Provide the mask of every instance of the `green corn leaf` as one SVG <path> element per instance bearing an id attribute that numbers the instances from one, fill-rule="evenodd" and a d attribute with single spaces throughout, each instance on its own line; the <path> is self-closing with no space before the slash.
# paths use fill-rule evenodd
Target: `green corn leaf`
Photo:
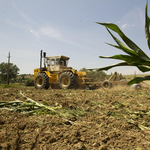
<path id="1" fill-rule="evenodd" d="M 139 65 L 139 62 L 127 63 L 129 62 L 123 62 L 119 63 L 112 65 L 100 68 L 91 69 L 87 69 L 91 71 L 93 70 L 100 71 L 105 70 L 106 71 L 114 67 L 123 66 L 136 66 L 140 71 L 145 72 L 150 71 L 150 66 L 143 65 Z M 106 58 L 108 57 L 99 56 L 102 58 Z"/>
<path id="2" fill-rule="evenodd" d="M 128 54 L 131 56 L 138 58 L 139 58 L 136 52 L 129 49 L 130 48 L 123 47 L 116 45 L 111 44 L 109 43 L 105 43 L 107 44 L 114 47 L 119 49 Z"/>
<path id="3" fill-rule="evenodd" d="M 128 55 L 122 55 L 120 54 L 112 56 L 107 57 L 103 56 L 98 56 L 101 58 L 105 58 L 114 59 L 123 60 L 123 62 L 112 65 L 106 67 L 94 69 L 90 69 L 99 71 L 104 70 L 108 70 L 114 67 L 121 66 L 136 66 L 140 71 L 145 72 L 150 71 L 150 59 L 137 45 L 126 36 L 116 24 L 110 23 L 103 23 L 95 22 L 106 27 L 107 30 L 112 37 L 118 45 L 112 45 L 114 44 L 105 43 L 107 44 L 125 52 Z M 149 50 L 150 48 L 150 29 L 149 31 L 150 23 L 150 19 L 148 16 L 148 0 L 147 1 L 147 2 L 145 10 L 145 36 L 148 44 Z M 147 77 L 139 77 L 134 79 L 127 84 L 131 85 L 138 82 L 138 83 L 143 81 L 146 80 L 150 80 L 150 76 L 145 76 Z M 117 33 L 121 38 L 124 42 L 126 44 L 124 44 L 111 33 L 110 30 L 111 30 Z"/>
<path id="4" fill-rule="evenodd" d="M 148 44 L 149 50 L 150 48 L 150 35 L 149 31 L 150 19 L 148 16 L 147 12 L 148 0 L 146 5 L 145 12 L 145 36 Z"/>
<path id="5" fill-rule="evenodd" d="M 125 45 L 111 33 L 108 28 L 106 28 L 107 30 L 116 42 L 119 46 L 121 50 L 130 55 L 134 57 L 137 57 L 138 56 L 137 52 L 132 50 Z M 110 44 L 109 43 L 109 45 L 110 45 Z"/>
<path id="6" fill-rule="evenodd" d="M 139 60 L 133 57 L 128 55 L 124 55 L 120 54 L 121 55 L 116 55 L 108 57 L 102 56 L 98 56 L 101 58 L 109 58 L 121 60 L 125 61 L 129 64 L 134 64 L 135 62 L 138 63 L 139 61 Z"/>
<path id="7" fill-rule="evenodd" d="M 146 76 L 144 77 L 137 77 L 132 80 L 128 82 L 128 85 L 133 85 L 131 84 L 139 83 L 146 80 L 150 80 L 150 76 Z"/>
<path id="8" fill-rule="evenodd" d="M 107 28 L 108 28 L 119 34 L 119 35 L 122 39 L 128 46 L 129 47 L 133 50 L 137 52 L 139 57 L 146 60 L 146 59 L 150 59 L 149 58 L 139 47 L 126 36 L 120 29 L 116 24 L 110 23 L 103 23 L 95 22 L 106 27 Z"/>
<path id="9" fill-rule="evenodd" d="M 129 64 L 135 66 L 139 66 L 139 64 L 143 66 L 143 65 L 147 68 L 149 68 L 150 62 L 150 61 L 146 61 L 138 58 L 127 55 L 126 55 L 118 54 L 120 55 L 108 56 L 98 56 L 101 58 L 116 59 L 125 61 Z M 150 71 L 149 69 L 148 71 Z"/>
<path id="10" fill-rule="evenodd" d="M 150 66 L 144 65 L 140 65 L 138 64 L 136 65 L 139 70 L 143 72 L 145 72 L 150 71 Z"/>
<path id="11" fill-rule="evenodd" d="M 106 70 L 106 71 L 114 67 L 121 66 L 128 66 L 130 65 L 126 62 L 121 62 L 119 63 L 105 67 L 94 69 L 91 70 L 96 70 L 99 71 Z M 90 70 L 92 69 L 88 69 Z"/>

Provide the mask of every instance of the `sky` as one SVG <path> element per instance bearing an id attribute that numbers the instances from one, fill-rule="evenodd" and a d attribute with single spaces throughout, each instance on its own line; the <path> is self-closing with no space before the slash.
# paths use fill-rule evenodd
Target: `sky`
<path id="1" fill-rule="evenodd" d="M 104 67 L 121 61 L 110 59 L 99 58 L 99 56 L 112 56 L 116 54 L 123 54 L 123 52 L 108 45 L 106 43 L 116 44 L 115 42 L 107 31 L 105 27 L 94 22 L 109 23 L 116 23 L 124 33 L 134 42 L 150 57 L 150 54 L 145 37 L 144 24 L 145 26 L 145 8 L 147 0 L 0 0 L 0 63 L 4 62 L 8 62 L 8 54 L 10 51 L 10 62 L 18 66 L 20 74 L 33 74 L 35 68 L 39 68 L 40 64 L 40 51 L 43 50 L 47 56 L 55 56 L 62 55 L 70 57 L 69 63 L 69 67 L 79 70 L 85 67 L 87 69 Z M 118 73 L 127 74 L 142 73 L 135 67 L 116 67 L 105 72 L 109 74 L 117 71 Z M 150 3 L 149 1 L 148 10 L 150 9 Z M 150 17 L 150 10 L 149 15 Z"/>

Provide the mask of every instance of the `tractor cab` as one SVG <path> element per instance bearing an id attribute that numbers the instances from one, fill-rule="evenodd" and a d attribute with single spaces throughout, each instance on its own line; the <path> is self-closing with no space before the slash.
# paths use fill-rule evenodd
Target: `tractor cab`
<path id="1" fill-rule="evenodd" d="M 47 71 L 49 71 L 53 73 L 58 73 L 63 72 L 64 69 L 73 69 L 70 67 L 66 67 L 68 66 L 68 62 L 70 58 L 62 55 L 60 56 L 56 56 L 48 57 L 44 58 L 46 59 L 47 69 Z"/>

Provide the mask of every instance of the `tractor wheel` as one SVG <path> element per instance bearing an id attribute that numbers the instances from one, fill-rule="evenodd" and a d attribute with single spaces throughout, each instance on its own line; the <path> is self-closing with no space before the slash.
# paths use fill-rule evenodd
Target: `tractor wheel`
<path id="1" fill-rule="evenodd" d="M 76 79 L 75 75 L 71 72 L 64 72 L 60 74 L 58 81 L 59 87 L 62 89 L 68 89 L 73 88 L 76 84 Z"/>
<path id="2" fill-rule="evenodd" d="M 112 88 L 112 84 L 109 80 L 105 80 L 102 84 L 102 86 L 104 89 L 108 89 Z"/>
<path id="3" fill-rule="evenodd" d="M 131 87 L 136 90 L 141 90 L 142 89 L 142 85 L 138 83 L 134 84 L 131 86 Z"/>
<path id="4" fill-rule="evenodd" d="M 120 85 L 122 86 L 126 86 L 127 84 L 127 80 L 126 79 L 122 79 L 121 81 L 120 79 Z"/>
<path id="5" fill-rule="evenodd" d="M 36 89 L 48 89 L 49 87 L 49 77 L 44 73 L 40 73 L 42 74 L 37 75 L 34 81 L 34 85 Z"/>

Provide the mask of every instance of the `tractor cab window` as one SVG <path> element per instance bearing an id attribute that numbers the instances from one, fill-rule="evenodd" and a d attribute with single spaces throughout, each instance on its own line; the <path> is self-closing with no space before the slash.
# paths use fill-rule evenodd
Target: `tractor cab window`
<path id="1" fill-rule="evenodd" d="M 55 64 L 55 59 L 51 59 L 51 66 L 54 66 Z"/>
<path id="2" fill-rule="evenodd" d="M 56 58 L 56 65 L 59 65 L 59 58 Z"/>
<path id="3" fill-rule="evenodd" d="M 68 64 L 68 60 L 62 59 L 60 59 L 60 65 L 65 66 L 69 65 Z"/>
<path id="4" fill-rule="evenodd" d="M 68 66 L 68 60 L 64 61 L 66 62 L 66 66 Z"/>
<path id="5" fill-rule="evenodd" d="M 47 59 L 47 65 L 50 66 L 50 61 L 51 60 Z"/>

